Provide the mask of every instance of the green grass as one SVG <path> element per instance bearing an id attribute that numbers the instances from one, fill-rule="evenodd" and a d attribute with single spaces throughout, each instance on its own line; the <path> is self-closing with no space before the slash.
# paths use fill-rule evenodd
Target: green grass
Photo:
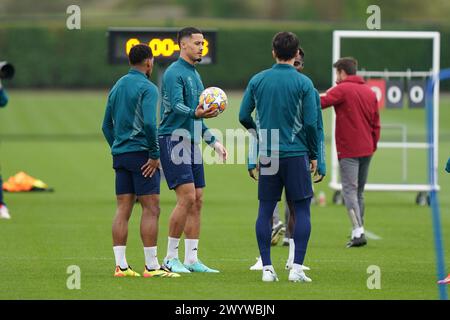
<path id="1" fill-rule="evenodd" d="M 272 247 L 273 262 L 281 282 L 269 284 L 260 282 L 261 273 L 247 270 L 258 254 L 254 228 L 257 211 L 256 184 L 246 176 L 246 165 L 220 165 L 206 166 L 207 187 L 205 193 L 200 250 L 200 258 L 213 267 L 221 270 L 221 274 L 190 274 L 178 279 L 113 279 L 114 262 L 111 240 L 111 224 L 115 208 L 114 177 L 108 148 L 99 131 L 107 92 L 99 91 L 10 91 L 10 105 L 0 112 L 0 157 L 4 179 L 22 170 L 45 181 L 57 191 L 53 193 L 5 195 L 12 215 L 11 221 L 0 220 L 0 260 L 4 269 L 0 274 L 0 299 L 378 299 L 438 299 L 430 208 L 414 205 L 415 193 L 375 192 L 366 194 L 366 228 L 383 239 L 369 241 L 369 246 L 358 249 L 345 249 L 350 227 L 344 207 L 331 204 L 332 192 L 328 187 L 329 178 L 315 189 L 326 193 L 327 207 L 312 207 L 312 233 L 305 264 L 313 269 L 308 273 L 313 280 L 311 284 L 290 284 L 283 268 L 288 251 L 284 246 Z M 450 229 L 450 175 L 442 171 L 450 151 L 450 98 L 444 98 L 441 107 L 440 173 L 442 226 L 445 238 L 445 248 L 450 248 L 450 237 L 446 231 Z M 375 157 L 369 180 L 399 182 L 399 153 L 380 150 Z M 382 123 L 408 122 L 411 138 L 424 134 L 424 110 L 389 110 L 382 113 Z M 140 209 L 136 207 L 130 223 L 127 256 L 129 263 L 139 272 L 143 266 L 143 251 L 139 236 Z M 175 198 L 163 181 L 162 186 L 159 243 L 160 260 L 166 254 L 168 220 Z M 209 126 L 221 129 L 238 127 L 237 116 L 241 93 L 231 93 L 229 109 L 217 119 L 208 120 Z M 412 153 L 408 163 L 411 181 L 426 182 L 424 157 Z M 81 290 L 68 290 L 66 286 L 68 275 L 66 271 L 71 264 L 81 267 Z M 371 264 L 381 267 L 381 290 L 369 290 L 366 285 L 368 275 L 366 271 Z M 329 111 L 324 111 L 327 138 L 329 136 Z M 185 254 L 182 243 L 181 257 Z M 447 266 L 450 255 L 447 250 Z"/>

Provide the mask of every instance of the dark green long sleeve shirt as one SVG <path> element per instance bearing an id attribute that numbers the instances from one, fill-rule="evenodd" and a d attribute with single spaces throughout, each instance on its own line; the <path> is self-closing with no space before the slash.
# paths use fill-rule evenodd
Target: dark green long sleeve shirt
<path id="1" fill-rule="evenodd" d="M 148 79 L 144 73 L 131 68 L 128 74 L 119 79 L 109 93 L 102 129 L 105 137 L 111 148 L 112 155 L 115 155 L 129 152 L 144 151 L 149 151 L 149 158 L 155 159 L 159 159 L 159 149 L 156 117 L 157 113 L 158 91 L 157 87 Z"/>

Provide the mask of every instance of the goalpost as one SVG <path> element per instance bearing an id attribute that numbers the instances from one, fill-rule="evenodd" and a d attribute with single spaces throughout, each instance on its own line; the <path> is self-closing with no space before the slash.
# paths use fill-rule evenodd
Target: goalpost
<path id="1" fill-rule="evenodd" d="M 433 41 L 432 67 L 431 72 L 427 71 L 408 72 L 391 72 L 387 71 L 377 72 L 378 76 L 404 77 L 417 75 L 430 77 L 439 73 L 440 69 L 440 32 L 434 32 L 396 31 L 363 31 L 337 30 L 333 32 L 333 42 L 332 63 L 336 62 L 341 56 L 341 40 L 347 38 L 376 39 L 429 39 Z M 409 142 L 404 141 L 398 142 L 380 142 L 377 147 L 382 148 L 422 149 L 428 149 L 432 148 L 434 155 L 433 171 L 435 176 L 437 176 L 438 156 L 438 140 L 439 128 L 438 124 L 439 114 L 439 82 L 436 82 L 433 93 L 433 131 L 431 143 Z M 436 178 L 435 185 L 427 184 L 408 184 L 404 183 L 392 184 L 376 184 L 370 183 L 366 184 L 365 190 L 372 191 L 406 191 L 429 192 L 432 190 L 439 190 L 439 186 Z M 332 165 L 330 187 L 336 191 L 342 191 L 342 185 L 338 182 L 339 166 L 337 156 L 335 137 L 335 122 L 336 116 L 333 108 L 332 115 L 332 128 L 331 163 Z M 334 70 L 332 70 L 332 85 L 335 85 L 336 77 Z M 374 72 L 365 74 L 367 76 L 376 76 Z M 358 74 L 363 75 L 363 73 L 359 72 Z"/>

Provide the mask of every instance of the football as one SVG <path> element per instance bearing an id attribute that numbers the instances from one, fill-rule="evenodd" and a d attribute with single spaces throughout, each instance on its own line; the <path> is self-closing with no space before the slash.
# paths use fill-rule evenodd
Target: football
<path id="1" fill-rule="evenodd" d="M 210 109 L 219 110 L 220 114 L 221 113 L 226 109 L 228 102 L 227 97 L 224 91 L 221 89 L 217 87 L 209 87 L 204 90 L 201 94 L 199 99 L 199 103 L 204 105 L 203 106 L 204 110 Z"/>

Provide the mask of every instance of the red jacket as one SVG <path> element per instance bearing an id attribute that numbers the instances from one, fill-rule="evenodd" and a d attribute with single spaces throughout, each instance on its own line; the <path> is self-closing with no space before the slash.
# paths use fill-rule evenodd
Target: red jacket
<path id="1" fill-rule="evenodd" d="M 375 152 L 380 135 L 380 121 L 376 96 L 374 92 L 367 86 L 362 78 L 355 75 L 351 75 L 327 91 L 325 95 L 321 97 L 321 105 L 323 109 L 334 105 L 336 116 L 336 128 L 335 133 L 338 159 L 370 156 Z"/>

